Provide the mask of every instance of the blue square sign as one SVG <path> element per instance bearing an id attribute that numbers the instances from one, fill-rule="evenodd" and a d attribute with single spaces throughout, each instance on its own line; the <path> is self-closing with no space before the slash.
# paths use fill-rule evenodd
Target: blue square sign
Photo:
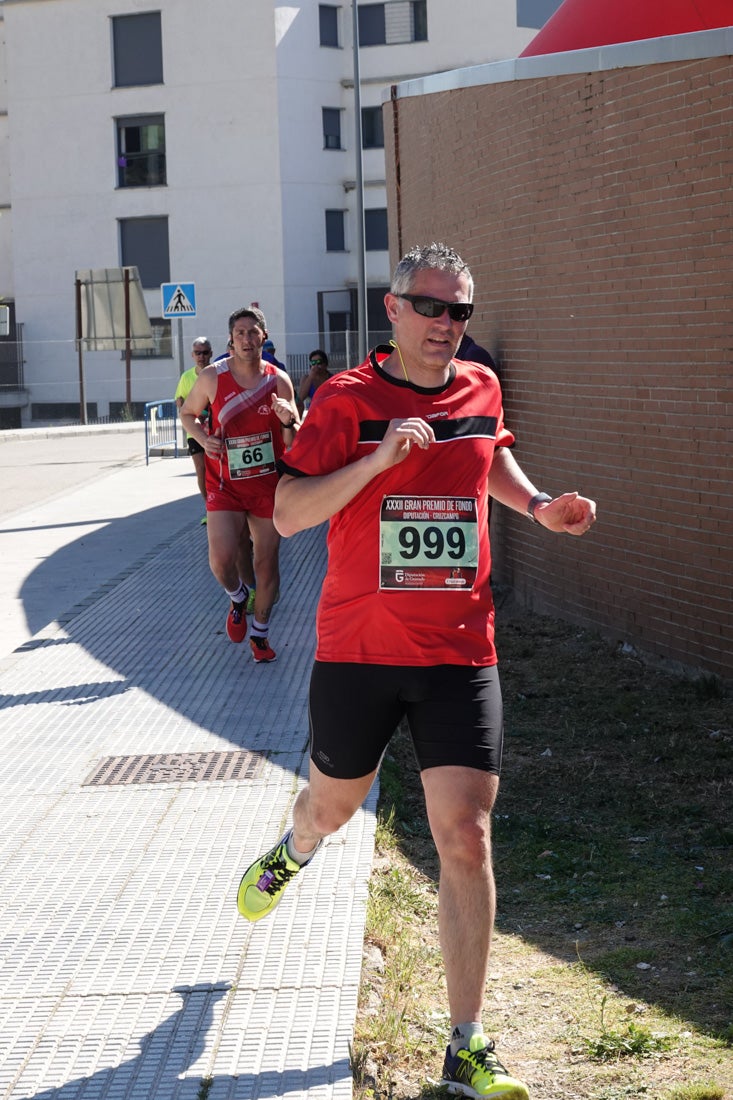
<path id="1" fill-rule="evenodd" d="M 174 282 L 161 285 L 162 305 L 163 317 L 167 318 L 182 317 L 196 317 L 196 307 L 195 284 L 191 282 Z"/>

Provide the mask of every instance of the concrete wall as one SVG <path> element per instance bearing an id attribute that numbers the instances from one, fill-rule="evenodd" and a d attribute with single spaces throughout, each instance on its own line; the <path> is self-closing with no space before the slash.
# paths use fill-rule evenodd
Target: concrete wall
<path id="1" fill-rule="evenodd" d="M 392 258 L 415 242 L 443 238 L 458 249 L 473 269 L 478 305 L 470 332 L 496 354 L 504 387 L 507 421 L 517 434 L 516 456 L 541 489 L 554 493 L 575 488 L 597 499 L 600 519 L 588 539 L 557 539 L 498 507 L 494 515 L 495 578 L 510 584 L 532 608 L 582 624 L 655 655 L 727 677 L 733 676 L 733 555 L 731 305 L 733 130 L 733 66 L 728 55 L 661 62 L 546 75 L 481 82 L 477 76 L 451 90 L 410 89 L 385 109 Z"/>

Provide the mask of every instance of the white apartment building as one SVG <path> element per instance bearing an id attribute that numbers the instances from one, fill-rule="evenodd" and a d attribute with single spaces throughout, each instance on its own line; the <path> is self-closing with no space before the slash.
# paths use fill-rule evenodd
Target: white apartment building
<path id="1" fill-rule="evenodd" d="M 123 352 L 77 352 L 75 282 L 77 271 L 137 265 L 155 338 L 153 350 L 133 353 L 130 385 L 136 415 L 144 403 L 172 396 L 180 369 L 190 365 L 190 343 L 198 334 L 208 335 L 217 353 L 225 351 L 228 313 L 256 301 L 265 312 L 277 355 L 296 378 L 304 369 L 310 349 L 323 346 L 340 366 L 355 359 L 359 270 L 366 270 L 370 344 L 387 327 L 381 299 L 390 280 L 381 106 L 386 87 L 407 78 L 517 56 L 559 4 L 559 0 L 391 0 L 358 4 L 362 156 L 357 160 L 352 3 L 279 3 L 273 0 L 9 0 L 0 0 L 0 304 L 10 331 L 0 337 L 0 428 L 79 420 L 81 369 L 89 418 L 118 415 L 126 397 Z M 194 283 L 196 315 L 179 321 L 162 317 L 161 284 Z M 364 210 L 364 252 L 358 248 L 358 212 Z"/>

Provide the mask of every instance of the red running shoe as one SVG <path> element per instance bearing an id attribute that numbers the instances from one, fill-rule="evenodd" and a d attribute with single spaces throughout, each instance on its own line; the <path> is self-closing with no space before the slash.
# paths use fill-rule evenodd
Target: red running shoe
<path id="1" fill-rule="evenodd" d="M 269 644 L 267 638 L 250 635 L 250 645 L 255 662 L 260 663 L 273 662 L 276 658 L 276 654 Z"/>
<path id="2" fill-rule="evenodd" d="M 245 610 L 245 602 L 236 603 L 232 602 L 231 608 L 227 616 L 226 625 L 226 631 L 230 640 L 235 643 L 240 643 L 243 641 L 247 631 L 247 624 Z"/>

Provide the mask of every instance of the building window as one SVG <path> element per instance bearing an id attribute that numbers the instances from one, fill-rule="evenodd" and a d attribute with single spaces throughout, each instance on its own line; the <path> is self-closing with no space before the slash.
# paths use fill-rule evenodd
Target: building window
<path id="1" fill-rule="evenodd" d="M 133 349 L 131 358 L 142 359 L 173 358 L 172 323 L 170 319 L 156 318 L 150 318 L 153 343 L 153 347 L 148 349 Z"/>
<path id="2" fill-rule="evenodd" d="M 170 281 L 169 241 L 168 236 L 168 217 L 143 217 L 139 218 L 120 219 L 120 254 L 121 266 L 137 266 L 143 288 L 158 288 L 163 283 Z"/>
<path id="3" fill-rule="evenodd" d="M 358 20 L 359 42 L 360 47 L 375 45 L 382 45 L 386 43 L 385 3 L 361 5 L 358 8 Z"/>
<path id="4" fill-rule="evenodd" d="M 381 107 L 367 107 L 362 109 L 362 144 L 363 148 L 384 148 L 383 116 Z"/>
<path id="5" fill-rule="evenodd" d="M 166 185 L 165 130 L 163 115 L 147 115 L 117 118 L 118 187 L 127 187 Z"/>
<path id="6" fill-rule="evenodd" d="M 338 21 L 338 7 L 330 5 L 319 4 L 319 23 L 320 45 L 326 47 L 339 48 Z"/>
<path id="7" fill-rule="evenodd" d="M 364 210 L 364 227 L 365 251 L 382 251 L 388 249 L 388 231 L 387 208 Z"/>
<path id="8" fill-rule="evenodd" d="M 114 87 L 120 87 L 157 84 L 163 83 L 161 12 L 148 12 L 146 13 L 112 17 L 113 56 L 114 70 Z"/>
<path id="9" fill-rule="evenodd" d="M 361 4 L 358 8 L 359 46 L 370 46 L 400 44 L 427 40 L 427 0 L 389 0 L 385 3 Z"/>
<path id="10" fill-rule="evenodd" d="M 342 148 L 341 141 L 341 113 L 340 109 L 332 108 L 322 108 L 322 117 L 324 149 L 334 149 L 338 150 Z"/>
<path id="11" fill-rule="evenodd" d="M 411 4 L 413 41 L 428 41 L 427 13 L 427 0 L 412 0 Z"/>
<path id="12" fill-rule="evenodd" d="M 345 222 L 343 210 L 325 210 L 326 239 L 326 250 L 330 252 L 341 252 L 345 251 Z"/>

